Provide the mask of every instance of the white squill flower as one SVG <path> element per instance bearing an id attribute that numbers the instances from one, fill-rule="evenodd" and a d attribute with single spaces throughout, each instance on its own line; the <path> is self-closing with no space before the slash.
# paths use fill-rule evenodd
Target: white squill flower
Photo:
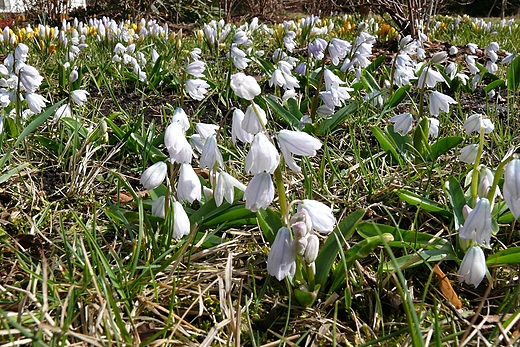
<path id="1" fill-rule="evenodd" d="M 79 106 L 82 106 L 85 101 L 87 100 L 87 96 L 90 94 L 85 90 L 78 89 L 71 92 L 71 97 L 74 102 Z"/>
<path id="2" fill-rule="evenodd" d="M 204 72 L 206 68 L 206 66 L 204 62 L 199 60 L 197 60 L 187 65 L 189 66 L 186 67 L 186 72 L 191 75 L 198 78 L 200 77 L 204 77 Z"/>
<path id="3" fill-rule="evenodd" d="M 440 123 L 438 119 L 434 118 L 428 118 L 429 124 L 429 137 L 436 138 L 438 137 L 439 131 L 439 125 Z"/>
<path id="4" fill-rule="evenodd" d="M 465 283 L 474 285 L 476 287 L 481 283 L 486 273 L 487 267 L 484 254 L 482 250 L 479 246 L 471 246 L 466 252 L 459 269 L 457 273 L 459 282 L 461 283 L 465 282 Z"/>
<path id="5" fill-rule="evenodd" d="M 170 162 L 185 163 L 183 162 L 190 163 L 194 154 L 192 148 L 185 137 L 182 125 L 178 122 L 172 122 L 167 128 L 165 132 L 164 139 L 164 143 L 169 153 L 170 158 Z"/>
<path id="6" fill-rule="evenodd" d="M 186 132 L 190 127 L 190 123 L 187 115 L 183 109 L 179 107 L 177 107 L 174 111 L 171 122 L 175 122 L 180 124 L 182 132 Z"/>
<path id="7" fill-rule="evenodd" d="M 478 145 L 476 144 L 470 144 L 461 149 L 461 152 L 459 156 L 459 160 L 463 162 L 468 164 L 472 164 L 475 162 L 478 152 Z"/>
<path id="8" fill-rule="evenodd" d="M 329 233 L 333 231 L 336 220 L 332 213 L 331 208 L 320 202 L 315 200 L 310 200 L 306 199 L 301 202 L 298 206 L 298 211 L 301 211 L 303 208 L 308 214 L 312 222 L 312 228 L 321 233 Z"/>
<path id="9" fill-rule="evenodd" d="M 176 239 L 179 239 L 188 234 L 189 234 L 191 228 L 189 218 L 184 209 L 181 203 L 177 201 L 173 202 L 174 225 L 172 237 Z"/>
<path id="10" fill-rule="evenodd" d="M 222 204 L 224 199 L 230 204 L 232 204 L 234 200 L 234 189 L 235 187 L 242 191 L 245 191 L 246 186 L 232 176 L 223 171 L 218 174 L 216 187 L 214 191 L 214 195 L 215 201 L 217 207 Z"/>
<path id="11" fill-rule="evenodd" d="M 235 145 L 237 137 L 241 142 L 246 143 L 252 143 L 254 136 L 246 131 L 242 127 L 242 123 L 246 115 L 239 109 L 235 109 L 233 113 L 232 124 L 232 140 Z"/>
<path id="12" fill-rule="evenodd" d="M 72 112 L 71 109 L 70 104 L 67 103 L 59 107 L 55 112 L 53 120 L 56 121 L 61 118 L 64 117 L 71 117 Z"/>
<path id="13" fill-rule="evenodd" d="M 475 132 L 480 133 L 480 128 L 483 127 L 484 129 L 484 133 L 486 134 L 490 133 L 494 130 L 494 126 L 490 119 L 484 117 L 480 114 L 473 114 L 467 118 L 463 126 L 466 134 L 471 134 L 469 133 Z"/>
<path id="14" fill-rule="evenodd" d="M 296 254 L 293 248 L 290 230 L 282 226 L 278 231 L 268 256 L 267 263 L 267 269 L 269 274 L 275 277 L 280 281 L 281 281 L 288 275 L 294 276 L 296 268 Z"/>
<path id="15" fill-rule="evenodd" d="M 242 128 L 248 133 L 252 134 L 256 134 L 262 131 L 267 124 L 267 117 L 266 112 L 258 105 L 254 103 L 248 106 L 244 115 L 244 118 L 241 123 Z"/>
<path id="16" fill-rule="evenodd" d="M 253 76 L 248 76 L 243 73 L 239 72 L 231 76 L 231 80 L 230 85 L 233 90 L 237 96 L 242 98 L 246 100 L 252 100 L 261 93 L 261 89 L 256 80 Z"/>
<path id="17" fill-rule="evenodd" d="M 459 232 L 459 238 L 467 240 L 472 240 L 483 247 L 490 248 L 491 228 L 491 218 L 490 203 L 487 198 L 480 198 L 474 209 L 469 214 Z"/>
<path id="18" fill-rule="evenodd" d="M 161 161 L 154 164 L 148 168 L 144 171 L 141 177 L 140 182 L 147 190 L 151 190 L 156 188 L 163 182 L 166 177 L 167 171 L 167 164 Z"/>
<path id="19" fill-rule="evenodd" d="M 246 204 L 246 208 L 253 212 L 257 212 L 260 209 L 264 209 L 268 207 L 274 198 L 274 192 L 275 190 L 270 173 L 263 172 L 254 176 L 252 180 L 249 183 L 244 193 L 244 197 Z"/>
<path id="20" fill-rule="evenodd" d="M 177 198 L 182 201 L 187 201 L 191 204 L 194 200 L 200 201 L 201 199 L 202 188 L 201 183 L 191 164 L 187 163 L 180 164 L 181 166 L 177 186 Z"/>
<path id="21" fill-rule="evenodd" d="M 455 100 L 449 96 L 441 93 L 437 91 L 432 91 L 429 96 L 429 108 L 431 116 L 438 116 L 441 110 L 445 112 L 449 112 L 449 104 L 458 104 Z"/>
<path id="22" fill-rule="evenodd" d="M 191 98 L 192 98 L 199 101 L 203 100 L 207 91 L 210 86 L 207 82 L 201 79 L 188 79 L 185 83 L 185 87 L 187 91 Z"/>
<path id="23" fill-rule="evenodd" d="M 402 136 L 405 136 L 408 132 L 412 130 L 413 122 L 413 117 L 410 113 L 406 112 L 392 117 L 389 121 L 394 124 L 394 131 Z"/>
<path id="24" fill-rule="evenodd" d="M 255 136 L 246 158 L 246 172 L 255 175 L 262 172 L 267 172 L 273 174 L 278 166 L 280 160 L 280 156 L 275 146 L 267 137 L 264 133 L 257 133 Z"/>
<path id="25" fill-rule="evenodd" d="M 281 130 L 278 135 L 278 142 L 287 166 L 292 170 L 299 173 L 301 169 L 294 161 L 292 155 L 309 156 L 316 156 L 316 151 L 320 149 L 322 145 L 321 141 L 310 135 L 304 132 L 287 130 Z"/>
<path id="26" fill-rule="evenodd" d="M 515 158 L 506 165 L 504 177 L 505 178 L 503 187 L 504 193 L 504 198 L 511 212 L 516 220 L 520 215 L 520 159 Z"/>
<path id="27" fill-rule="evenodd" d="M 151 211 L 152 215 L 163 218 L 165 218 L 165 197 L 164 195 L 157 198 L 157 199 L 152 202 Z"/>
<path id="28" fill-rule="evenodd" d="M 25 97 L 30 110 L 36 114 L 39 114 L 46 104 L 49 101 L 42 96 L 36 93 L 26 93 Z"/>
<path id="29" fill-rule="evenodd" d="M 207 168 L 212 169 L 217 162 L 220 168 L 223 168 L 223 158 L 217 145 L 216 139 L 216 135 L 210 135 L 206 140 L 202 152 L 200 160 L 200 166 Z"/>
<path id="30" fill-rule="evenodd" d="M 426 66 L 423 70 L 419 78 L 418 83 L 418 87 L 421 88 L 426 85 L 429 88 L 434 88 L 438 82 L 445 82 L 445 80 L 441 73 L 435 70 L 431 67 L 430 66 Z"/>

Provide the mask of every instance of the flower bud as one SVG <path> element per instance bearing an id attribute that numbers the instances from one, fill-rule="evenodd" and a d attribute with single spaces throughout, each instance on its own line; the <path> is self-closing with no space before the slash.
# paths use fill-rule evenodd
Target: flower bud
<path id="1" fill-rule="evenodd" d="M 444 51 L 440 51 L 442 52 L 438 52 L 433 55 L 430 61 L 433 64 L 439 64 L 444 62 L 448 56 L 448 53 Z"/>
<path id="2" fill-rule="evenodd" d="M 300 238 L 295 238 L 293 241 L 293 248 L 296 254 L 302 256 L 305 254 L 308 243 L 308 239 L 307 237 L 304 237 Z"/>
<path id="3" fill-rule="evenodd" d="M 304 257 L 307 264 L 313 263 L 316 259 L 318 255 L 319 251 L 319 241 L 318 237 L 314 234 L 312 234 L 307 237 L 307 248 L 306 246 Z"/>
<path id="4" fill-rule="evenodd" d="M 307 235 L 310 230 L 311 229 L 308 229 L 305 223 L 306 222 L 301 221 L 299 222 L 297 222 L 291 225 L 291 228 L 294 234 L 294 237 L 297 239 L 303 238 Z"/>

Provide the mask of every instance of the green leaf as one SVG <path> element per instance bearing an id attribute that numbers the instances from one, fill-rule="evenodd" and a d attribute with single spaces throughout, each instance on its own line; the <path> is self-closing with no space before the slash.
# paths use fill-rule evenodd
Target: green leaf
<path id="1" fill-rule="evenodd" d="M 326 134 L 328 132 L 333 130 L 353 113 L 358 110 L 360 105 L 357 101 L 343 107 L 336 112 L 329 118 L 321 122 L 319 130 L 319 134 L 322 135 Z"/>
<path id="2" fill-rule="evenodd" d="M 362 208 L 345 217 L 333 232 L 329 236 L 321 249 L 315 262 L 316 268 L 316 275 L 315 280 L 317 284 L 321 284 L 322 288 L 324 286 L 329 276 L 330 270 L 337 256 L 345 241 L 351 237 L 356 227 L 363 217 L 365 212 Z"/>
<path id="3" fill-rule="evenodd" d="M 357 233 L 361 236 L 365 238 L 376 236 L 387 233 L 392 235 L 394 237 L 394 241 L 388 243 L 390 247 L 408 248 L 419 249 L 426 246 L 428 244 L 427 249 L 441 249 L 449 241 L 443 238 L 434 238 L 436 236 L 425 233 L 411 231 L 390 226 L 371 222 L 362 222 L 357 225 Z"/>
<path id="4" fill-rule="evenodd" d="M 386 107 L 390 108 L 394 108 L 398 106 L 406 96 L 410 88 L 410 85 L 406 85 L 397 89 L 392 95 L 387 102 Z"/>
<path id="5" fill-rule="evenodd" d="M 225 223 L 227 224 L 235 222 L 240 221 L 238 224 L 248 221 L 247 225 L 256 223 L 256 214 L 245 208 L 245 205 L 230 206 L 227 203 L 228 208 L 221 212 L 216 217 L 207 219 L 203 221 L 202 225 L 208 227 L 214 226 Z M 223 203 L 221 206 L 225 205 Z"/>
<path id="6" fill-rule="evenodd" d="M 457 231 L 463 224 L 465 219 L 462 212 L 464 205 L 466 205 L 466 202 L 463 190 L 459 182 L 455 178 L 451 177 L 445 182 L 445 188 L 451 204 L 452 206 L 454 218 L 455 228 Z"/>
<path id="7" fill-rule="evenodd" d="M 318 284 L 317 284 L 312 292 L 307 291 L 303 291 L 299 289 L 295 288 L 294 292 L 297 302 L 301 305 L 305 307 L 311 307 L 315 301 L 317 297 L 319 290 L 322 287 Z"/>
<path id="8" fill-rule="evenodd" d="M 270 208 L 264 209 L 266 210 L 260 209 L 262 210 L 257 211 L 257 219 L 260 227 L 264 235 L 271 245 L 274 241 L 277 233 L 279 229 L 283 226 L 281 216 Z"/>
<path id="9" fill-rule="evenodd" d="M 520 57 L 516 57 L 510 64 L 508 68 L 506 78 L 507 76 L 507 86 L 508 90 L 512 91 L 516 91 L 518 89 L 520 82 Z"/>
<path id="10" fill-rule="evenodd" d="M 141 136 L 137 134 L 131 132 L 130 137 L 131 142 L 136 144 L 141 148 L 147 150 L 154 161 L 158 161 L 165 160 L 167 157 L 164 153 L 147 141 Z"/>
<path id="11" fill-rule="evenodd" d="M 379 127 L 371 126 L 371 131 L 378 141 L 382 149 L 386 152 L 390 152 L 393 157 L 398 161 L 401 166 L 404 164 L 403 158 L 401 156 L 398 151 L 397 145 L 394 140 L 387 132 L 383 132 Z"/>
<path id="12" fill-rule="evenodd" d="M 518 247 L 513 247 L 500 251 L 488 256 L 485 263 L 489 266 L 506 265 L 511 265 L 520 264 L 520 246 Z"/>
<path id="13" fill-rule="evenodd" d="M 447 210 L 444 206 L 431 200 L 414 193 L 407 190 L 397 190 L 396 193 L 400 199 L 414 206 L 417 206 L 422 209 L 427 211 L 441 213 L 442 215 L 451 216 L 451 212 Z"/>
<path id="14" fill-rule="evenodd" d="M 383 55 L 379 55 L 373 62 L 366 67 L 364 71 L 370 72 L 374 72 L 375 71 L 385 62 L 386 58 L 387 57 Z"/>
<path id="15" fill-rule="evenodd" d="M 6 181 L 12 176 L 19 173 L 19 172 L 23 170 L 30 165 L 28 164 L 30 163 L 24 163 L 8 171 L 7 172 L 0 176 L 0 184 Z"/>
<path id="16" fill-rule="evenodd" d="M 416 160 L 422 161 L 430 151 L 430 148 L 428 143 L 429 123 L 428 119 L 425 116 L 419 123 L 416 128 L 413 137 L 413 145 L 417 153 Z"/>
<path id="17" fill-rule="evenodd" d="M 263 97 L 263 98 L 268 105 L 269 105 L 271 109 L 283 119 L 290 125 L 295 128 L 298 126 L 300 120 L 293 114 L 282 106 L 279 103 L 274 96 L 269 96 L 267 97 Z"/>
<path id="18" fill-rule="evenodd" d="M 77 132 L 83 139 L 87 137 L 88 133 L 87 129 L 78 121 L 75 119 L 67 117 L 63 117 L 59 120 L 74 132 Z"/>
<path id="19" fill-rule="evenodd" d="M 453 136 L 449 137 L 445 137 L 438 140 L 434 142 L 431 146 L 431 157 L 430 159 L 434 161 L 438 159 L 439 156 L 444 154 L 453 148 L 459 145 L 463 140 L 463 138 L 458 136 Z"/>
<path id="20" fill-rule="evenodd" d="M 498 80 L 493 81 L 483 88 L 483 89 L 486 93 L 486 94 L 490 92 L 492 90 L 504 85 L 505 84 L 504 80 L 500 79 L 496 79 Z"/>

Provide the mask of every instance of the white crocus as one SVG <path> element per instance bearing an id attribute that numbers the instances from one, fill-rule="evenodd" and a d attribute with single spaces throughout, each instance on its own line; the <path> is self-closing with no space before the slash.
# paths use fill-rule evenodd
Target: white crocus
<path id="1" fill-rule="evenodd" d="M 392 117 L 389 121 L 394 124 L 394 131 L 402 136 L 404 136 L 409 132 L 412 130 L 413 122 L 413 117 L 410 113 L 406 112 Z"/>
<path id="2" fill-rule="evenodd" d="M 449 112 L 449 104 L 458 104 L 455 100 L 449 96 L 441 93 L 437 91 L 432 91 L 429 96 L 429 108 L 431 116 L 438 116 L 441 110 L 445 112 Z"/>
<path id="3" fill-rule="evenodd" d="M 485 256 L 481 248 L 477 246 L 471 246 L 466 252 L 459 269 L 457 273 L 459 282 L 461 283 L 465 282 L 465 283 L 474 285 L 476 287 L 481 283 L 486 273 L 487 269 L 485 258 Z"/>
<path id="4" fill-rule="evenodd" d="M 234 189 L 235 187 L 242 191 L 245 191 L 246 186 L 232 176 L 223 171 L 218 174 L 216 187 L 214 191 L 214 195 L 215 201 L 217 207 L 223 203 L 224 199 L 231 205 L 234 201 Z"/>
<path id="5" fill-rule="evenodd" d="M 274 173 L 279 164 L 280 156 L 275 146 L 267 137 L 264 133 L 257 133 L 255 136 L 246 158 L 246 172 L 255 175 L 262 172 Z"/>
<path id="6" fill-rule="evenodd" d="M 332 213 L 332 209 L 324 204 L 318 201 L 305 199 L 298 207 L 298 211 L 300 211 L 304 208 L 310 217 L 312 224 L 313 229 L 321 233 L 329 233 L 333 231 L 336 220 Z"/>
<path id="7" fill-rule="evenodd" d="M 186 235 L 190 233 L 190 223 L 189 218 L 183 207 L 181 203 L 177 201 L 173 202 L 174 225 L 172 236 L 176 239 L 179 239 Z"/>
<path id="8" fill-rule="evenodd" d="M 248 76 L 243 73 L 239 72 L 231 76 L 231 80 L 230 85 L 233 90 L 237 96 L 242 98 L 246 100 L 252 100 L 261 93 L 261 89 L 256 80 L 253 76 Z"/>
<path id="9" fill-rule="evenodd" d="M 180 164 L 181 166 L 177 186 L 177 198 L 182 201 L 187 201 L 191 204 L 194 200 L 200 201 L 201 199 L 202 188 L 201 183 L 191 164 L 187 163 Z"/>
<path id="10" fill-rule="evenodd" d="M 274 192 L 275 190 L 270 173 L 263 172 L 254 176 L 252 180 L 249 183 L 244 193 L 244 197 L 246 204 L 246 208 L 253 212 L 257 212 L 260 209 L 264 209 L 268 207 L 274 198 Z"/>
<path id="11" fill-rule="evenodd" d="M 87 100 L 87 96 L 90 94 L 85 90 L 78 89 L 71 92 L 71 97 L 74 102 L 79 106 L 82 106 L 85 101 Z"/>
<path id="12" fill-rule="evenodd" d="M 490 203 L 487 198 L 480 198 L 474 209 L 470 212 L 465 221 L 463 226 L 460 229 L 459 235 L 461 239 L 472 240 L 483 247 L 490 248 L 491 228 L 491 218 Z"/>
<path id="13" fill-rule="evenodd" d="M 294 276 L 296 268 L 296 254 L 293 249 L 291 234 L 288 228 L 282 227 L 278 231 L 269 253 L 267 261 L 267 269 L 269 274 L 275 277 L 280 281 L 281 281 L 288 275 Z"/>
<path id="14" fill-rule="evenodd" d="M 154 164 L 148 168 L 144 171 L 141 177 L 140 182 L 147 190 L 151 190 L 156 188 L 163 182 L 166 177 L 167 171 L 167 164 L 161 161 Z"/>
<path id="15" fill-rule="evenodd" d="M 310 135 L 304 132 L 287 130 L 281 130 L 278 135 L 278 142 L 286 163 L 290 169 L 296 172 L 300 172 L 301 168 L 294 162 L 292 155 L 309 156 L 316 156 L 316 151 L 320 149 L 322 145 L 321 141 Z"/>

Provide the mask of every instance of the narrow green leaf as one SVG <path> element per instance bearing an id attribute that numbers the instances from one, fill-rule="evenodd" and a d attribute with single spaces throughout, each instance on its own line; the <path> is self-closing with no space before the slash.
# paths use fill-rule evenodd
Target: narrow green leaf
<path id="1" fill-rule="evenodd" d="M 275 98 L 274 96 L 267 96 L 269 97 L 264 97 L 262 98 L 276 114 L 286 121 L 289 125 L 293 127 L 297 127 L 300 121 L 296 116 L 286 109 L 281 105 L 279 103 Z"/>
<path id="2" fill-rule="evenodd" d="M 463 190 L 459 182 L 455 178 L 451 177 L 445 182 L 445 188 L 451 204 L 452 206 L 454 217 L 455 229 L 458 230 L 463 223 L 465 219 L 462 213 L 463 208 L 466 202 Z"/>
<path id="3" fill-rule="evenodd" d="M 520 264 L 520 246 L 516 246 L 518 247 L 513 247 L 500 251 L 488 256 L 485 263 L 489 266 L 506 265 L 513 265 Z"/>
<path id="4" fill-rule="evenodd" d="M 520 57 L 516 57 L 510 64 L 508 68 L 506 78 L 507 76 L 507 86 L 508 90 L 512 91 L 516 91 L 518 89 L 520 82 Z"/>
<path id="5" fill-rule="evenodd" d="M 397 89 L 392 95 L 387 102 L 386 107 L 390 108 L 394 108 L 398 106 L 406 96 L 410 88 L 410 85 L 406 85 Z"/>
<path id="6" fill-rule="evenodd" d="M 445 137 L 438 140 L 434 142 L 431 146 L 431 160 L 435 161 L 440 156 L 447 153 L 450 150 L 454 148 L 460 144 L 463 140 L 463 138 L 458 136 L 452 136 L 450 137 Z"/>
<path id="7" fill-rule="evenodd" d="M 493 81 L 483 88 L 483 89 L 486 93 L 486 94 L 490 92 L 492 90 L 502 86 L 505 84 L 504 80 L 500 79 L 496 79 L 498 80 Z M 510 82 L 513 83 L 515 82 Z"/>
<path id="8" fill-rule="evenodd" d="M 343 122 L 353 113 L 358 110 L 360 105 L 357 101 L 343 107 L 337 111 L 329 118 L 321 122 L 319 130 L 319 135 L 323 135 L 335 129 L 339 125 Z"/>
<path id="9" fill-rule="evenodd" d="M 270 208 L 265 209 L 267 210 L 261 210 L 257 211 L 257 217 L 259 225 L 264 235 L 270 244 L 274 243 L 273 242 L 279 229 L 283 226 L 281 216 Z"/>
<path id="10" fill-rule="evenodd" d="M 403 159 L 399 153 L 397 148 L 397 144 L 395 142 L 392 137 L 391 137 L 385 132 L 378 127 L 372 125 L 371 130 L 378 141 L 382 149 L 386 152 L 390 152 L 391 155 L 398 161 L 400 165 L 403 165 Z"/>
<path id="11" fill-rule="evenodd" d="M 444 206 L 431 200 L 421 196 L 413 192 L 405 190 L 397 190 L 396 193 L 400 199 L 414 206 L 418 206 L 418 207 L 427 211 L 433 212 L 437 212 L 447 216 L 451 216 L 451 212 L 447 210 Z"/>
<path id="12" fill-rule="evenodd" d="M 24 163 L 8 171 L 7 172 L 0 176 L 0 184 L 6 181 L 12 176 L 19 173 L 19 172 L 23 170 L 30 165 L 28 164 L 30 163 Z"/>

